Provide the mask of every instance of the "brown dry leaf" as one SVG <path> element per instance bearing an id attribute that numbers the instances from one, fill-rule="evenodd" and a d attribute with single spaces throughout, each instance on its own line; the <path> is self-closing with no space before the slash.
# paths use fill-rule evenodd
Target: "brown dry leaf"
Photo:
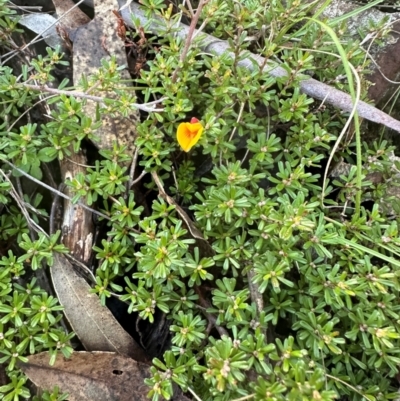
<path id="1" fill-rule="evenodd" d="M 144 351 L 122 327 L 107 308 L 102 306 L 97 295 L 89 292 L 91 288 L 84 279 L 77 274 L 71 264 L 63 255 L 54 254 L 54 264 L 51 269 L 52 280 L 59 301 L 64 308 L 65 315 L 75 333 L 84 346 L 87 351 L 107 351 L 114 352 L 131 357 L 138 361 L 147 362 L 148 358 Z"/>
<path id="2" fill-rule="evenodd" d="M 104 352 L 74 352 L 69 359 L 61 357 L 56 359 L 54 366 L 49 366 L 50 355 L 46 352 L 28 357 L 29 362 L 18 364 L 21 369 L 36 386 L 42 389 L 50 389 L 57 385 L 61 392 L 69 393 L 68 401 L 148 401 L 147 394 L 150 388 L 144 384 L 144 379 L 150 376 L 149 365 L 141 363 L 114 353 Z M 172 399 L 178 401 L 190 401 L 180 393 Z"/>
<path id="3" fill-rule="evenodd" d="M 35 385 L 42 389 L 51 389 L 55 386 L 59 387 L 61 391 L 69 393 L 68 401 L 148 401 L 147 394 L 150 388 L 143 383 L 145 378 L 150 376 L 149 365 L 137 362 L 132 359 L 124 357 L 114 353 L 104 352 L 74 352 L 70 358 L 58 357 L 54 365 L 49 367 L 50 356 L 46 351 L 29 357 L 29 362 L 19 365 L 22 370 Z"/>

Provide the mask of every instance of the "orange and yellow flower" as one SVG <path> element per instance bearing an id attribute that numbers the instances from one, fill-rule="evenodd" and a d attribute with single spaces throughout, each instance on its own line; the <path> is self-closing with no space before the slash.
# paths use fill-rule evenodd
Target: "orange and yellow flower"
<path id="1" fill-rule="evenodd" d="M 181 147 L 185 152 L 189 152 L 194 145 L 198 142 L 203 132 L 203 126 L 197 118 L 193 117 L 190 122 L 186 122 L 179 124 L 177 131 L 177 138 L 178 142 Z"/>

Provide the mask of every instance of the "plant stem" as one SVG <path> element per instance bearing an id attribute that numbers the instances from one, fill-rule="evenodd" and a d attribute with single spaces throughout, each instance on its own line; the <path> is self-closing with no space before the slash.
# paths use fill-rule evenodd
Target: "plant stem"
<path id="1" fill-rule="evenodd" d="M 103 103 L 107 100 L 112 100 L 114 99 L 109 99 L 98 96 L 90 95 L 86 93 L 73 90 L 69 91 L 48 87 L 47 85 L 36 85 L 24 83 L 22 85 L 27 88 L 33 90 L 50 93 L 58 95 L 74 96 L 74 97 L 87 99 L 99 103 Z M 132 106 L 140 110 L 147 112 L 162 112 L 165 110 L 162 108 L 154 108 L 154 105 L 163 101 L 164 97 L 155 101 L 142 104 L 135 103 L 131 103 Z"/>

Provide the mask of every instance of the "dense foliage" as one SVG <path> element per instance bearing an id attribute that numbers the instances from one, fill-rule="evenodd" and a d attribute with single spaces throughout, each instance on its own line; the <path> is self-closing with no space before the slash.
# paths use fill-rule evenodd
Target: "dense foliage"
<path id="1" fill-rule="evenodd" d="M 101 208 L 109 216 L 107 236 L 93 248 L 99 261 L 94 289 L 103 301 L 116 294 L 129 305 L 129 310 L 152 322 L 157 308 L 168 315 L 173 342 L 162 358 L 154 358 L 151 377 L 147 382 L 152 399 L 171 396 L 173 381 L 205 401 L 256 400 L 389 400 L 396 397 L 396 376 L 400 362 L 399 269 L 399 209 L 396 197 L 388 196 L 399 181 L 393 155 L 394 148 L 384 138 L 362 143 L 361 162 L 357 168 L 356 139 L 351 132 L 334 154 L 334 163 L 346 162 L 348 166 L 341 175 L 330 174 L 325 188 L 323 178 L 330 153 L 347 116 L 300 93 L 298 83 L 309 75 L 350 93 L 344 63 L 338 58 L 336 45 L 320 24 L 310 22 L 302 29 L 304 18 L 313 14 L 313 6 L 300 1 L 210 0 L 203 9 L 205 31 L 229 42 L 234 58 L 203 53 L 196 38 L 183 62 L 178 61 L 184 44 L 169 27 L 172 17 L 160 0 L 142 0 L 143 6 L 165 18 L 166 32 L 158 37 L 148 35 L 149 59 L 137 81 L 138 95 L 146 101 L 164 96 L 164 111 L 143 116 L 135 143 L 139 155 L 138 170 L 153 174 L 142 175 L 141 189 L 147 192 L 146 208 L 138 202 L 135 190 L 125 191 L 129 172 L 125 165 L 132 159 L 126 148 L 101 151 L 95 165 L 68 183 L 78 198 Z M 29 395 L 15 363 L 26 355 L 46 349 L 70 355 L 69 334 L 65 334 L 58 324 L 60 305 L 33 281 L 21 286 L 18 281 L 26 272 L 52 264 L 52 253 L 65 251 L 56 235 L 34 234 L 32 221 L 45 228 L 49 209 L 42 205 L 43 197 L 32 192 L 25 194 L 24 202 L 31 205 L 28 220 L 12 193 L 21 178 L 21 171 L 9 176 L 10 166 L 3 161 L 0 182 L 0 363 L 7 363 L 11 384 L 0 388 L 4 401 Z M 52 80 L 52 69 L 63 60 L 60 52 L 48 49 L 48 54 L 37 58 L 18 75 L 8 66 L 0 66 L 0 156 L 31 176 L 42 179 L 44 165 L 69 156 L 71 143 L 76 151 L 96 135 L 98 123 L 85 116 L 82 107 L 85 100 L 63 95 L 50 98 L 55 107 L 48 122 L 37 123 L 24 122 L 23 113 L 39 100 L 40 92 L 25 87 L 34 80 L 42 85 Z M 204 124 L 204 134 L 189 153 L 182 153 L 176 140 L 177 125 L 195 115 Z M 276 79 L 258 67 L 252 73 L 237 64 L 251 51 L 281 64 L 288 72 L 288 77 Z M 346 41 L 346 22 L 332 27 L 339 32 L 349 62 L 358 67 L 359 74 L 366 72 L 365 53 L 353 36 Z M 81 83 L 85 90 L 101 80 L 101 89 L 111 91 L 119 76 L 114 60 L 107 60 L 98 74 Z M 17 26 L 4 0 L 0 2 L 1 45 L 5 53 Z M 132 92 L 119 93 L 119 100 L 99 108 L 99 117 L 105 113 L 128 113 Z M 207 241 L 194 238 L 179 210 L 186 210 Z M 155 173 L 179 207 L 162 198 L 153 179 Z M 372 26 L 378 32 L 383 24 Z"/>

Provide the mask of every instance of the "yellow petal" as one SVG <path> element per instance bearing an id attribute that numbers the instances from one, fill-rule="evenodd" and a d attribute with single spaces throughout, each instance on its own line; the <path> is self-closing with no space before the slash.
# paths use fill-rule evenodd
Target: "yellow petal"
<path id="1" fill-rule="evenodd" d="M 187 122 L 179 124 L 177 131 L 177 138 L 178 142 L 181 147 L 185 152 L 189 152 L 193 146 L 197 143 L 201 136 L 203 131 L 203 125 L 199 122 L 193 122 L 195 123 Z"/>

